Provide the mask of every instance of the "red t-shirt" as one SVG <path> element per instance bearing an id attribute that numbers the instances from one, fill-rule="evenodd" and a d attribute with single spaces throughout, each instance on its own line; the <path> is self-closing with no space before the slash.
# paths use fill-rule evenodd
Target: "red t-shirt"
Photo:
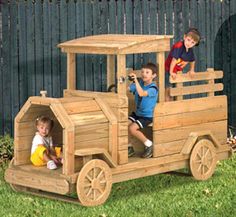
<path id="1" fill-rule="evenodd" d="M 176 71 L 182 71 L 183 69 L 179 64 L 184 61 L 185 62 L 191 62 L 195 61 L 194 53 L 192 48 L 188 49 L 188 52 L 187 52 L 185 47 L 183 41 L 178 41 L 180 42 L 175 43 L 172 47 L 170 52 L 165 62 L 165 71 L 168 72 L 170 71 L 170 65 L 173 58 L 175 58 L 177 61 L 177 63 L 174 68 L 173 72 L 176 73 L 178 72 Z"/>

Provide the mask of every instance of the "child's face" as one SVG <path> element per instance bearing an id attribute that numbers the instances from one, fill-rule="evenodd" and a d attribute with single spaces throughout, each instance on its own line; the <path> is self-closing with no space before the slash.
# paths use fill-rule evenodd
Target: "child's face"
<path id="1" fill-rule="evenodd" d="M 51 128 L 49 123 L 44 123 L 40 122 L 42 123 L 38 123 L 37 128 L 38 131 L 41 136 L 44 137 L 48 136 L 49 133 Z"/>
<path id="2" fill-rule="evenodd" d="M 184 38 L 184 44 L 187 49 L 194 47 L 197 43 L 198 42 L 194 41 L 192 37 L 188 36 L 185 35 Z"/>
<path id="3" fill-rule="evenodd" d="M 142 69 L 141 73 L 142 79 L 144 82 L 145 83 L 151 83 L 156 76 L 156 74 L 153 74 L 151 69 L 146 68 L 142 68 Z"/>

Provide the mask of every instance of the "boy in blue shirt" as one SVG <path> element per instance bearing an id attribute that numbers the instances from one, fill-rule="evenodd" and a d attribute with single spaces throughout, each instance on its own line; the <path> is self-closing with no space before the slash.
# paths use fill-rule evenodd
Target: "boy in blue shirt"
<path id="1" fill-rule="evenodd" d="M 142 67 L 141 76 L 141 80 L 138 80 L 135 73 L 130 73 L 129 76 L 133 79 L 133 83 L 129 86 L 129 90 L 135 95 L 136 111 L 132 113 L 129 117 L 129 124 L 128 129 L 130 134 L 135 137 L 139 140 L 144 144 L 144 152 L 142 155 L 143 158 L 148 158 L 152 157 L 153 151 L 153 145 L 151 141 L 139 130 L 146 127 L 153 121 L 153 114 L 154 108 L 157 102 L 158 96 L 158 90 L 156 84 L 152 81 L 157 75 L 157 66 L 152 63 L 148 63 Z M 134 150 L 132 144 L 129 143 L 128 150 L 128 156 L 130 157 L 134 154 Z"/>
<path id="2" fill-rule="evenodd" d="M 188 73 L 190 77 L 193 77 L 195 73 L 195 59 L 193 51 L 193 47 L 199 45 L 200 39 L 201 37 L 199 31 L 195 28 L 190 28 L 184 35 L 183 41 L 176 42 L 172 47 L 170 52 L 165 62 L 165 82 L 166 90 L 165 97 L 166 101 L 171 101 L 172 99 L 170 96 L 170 89 L 171 85 L 169 82 L 169 76 L 173 77 L 172 78 L 172 79 L 176 79 L 176 73 L 183 70 L 185 66 L 189 63 L 190 67 L 190 69 Z"/>

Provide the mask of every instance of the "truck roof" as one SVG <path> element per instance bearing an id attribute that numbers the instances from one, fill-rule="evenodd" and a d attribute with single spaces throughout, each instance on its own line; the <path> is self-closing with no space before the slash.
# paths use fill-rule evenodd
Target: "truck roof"
<path id="1" fill-rule="evenodd" d="M 98 35 L 88 36 L 68 41 L 59 44 L 58 47 L 62 49 L 62 52 L 71 53 L 76 53 L 99 54 L 123 54 L 144 53 L 156 52 L 169 51 L 170 49 L 170 39 L 174 37 L 171 35 L 141 35 L 135 34 L 137 35 L 131 34 L 104 34 Z"/>

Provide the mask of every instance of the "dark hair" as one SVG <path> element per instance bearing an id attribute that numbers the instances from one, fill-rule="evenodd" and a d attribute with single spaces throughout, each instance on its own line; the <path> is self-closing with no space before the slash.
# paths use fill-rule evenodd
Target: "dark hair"
<path id="1" fill-rule="evenodd" d="M 35 121 L 35 125 L 38 126 L 39 123 L 46 123 L 50 125 L 50 131 L 52 129 L 54 125 L 54 121 L 50 118 L 46 116 L 41 116 L 37 117 Z"/>
<path id="2" fill-rule="evenodd" d="M 152 74 L 157 74 L 158 70 L 157 65 L 153 63 L 149 62 L 148 63 L 143 65 L 142 68 L 144 68 L 152 70 Z"/>
<path id="3" fill-rule="evenodd" d="M 200 42 L 201 38 L 201 35 L 197 28 L 196 28 L 190 27 L 192 28 L 189 28 L 187 32 L 185 34 L 186 36 L 190 36 L 195 42 L 196 40 L 196 45 L 194 46 L 198 46 Z"/>

